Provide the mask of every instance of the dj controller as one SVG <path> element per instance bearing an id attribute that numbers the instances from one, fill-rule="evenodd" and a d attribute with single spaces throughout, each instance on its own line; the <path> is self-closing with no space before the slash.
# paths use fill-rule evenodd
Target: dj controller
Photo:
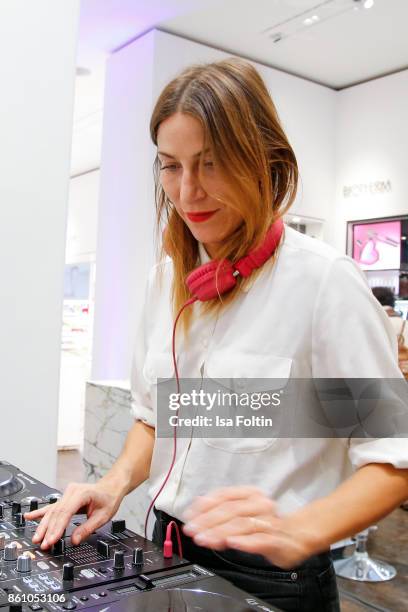
<path id="1" fill-rule="evenodd" d="M 0 611 L 20 612 L 83 610 L 94 612 L 177 612 L 181 611 L 246 612 L 254 610 L 271 612 L 277 609 L 239 589 L 210 571 L 175 555 L 171 558 L 164 558 L 162 550 L 153 543 L 128 529 L 124 520 L 113 520 L 92 534 L 87 541 L 75 546 L 71 544 L 70 537 L 75 528 L 87 519 L 84 514 L 73 516 L 61 539 L 48 550 L 42 550 L 31 542 L 39 521 L 25 521 L 24 513 L 57 501 L 61 496 L 60 492 L 47 486 L 6 461 L 0 461 Z"/>

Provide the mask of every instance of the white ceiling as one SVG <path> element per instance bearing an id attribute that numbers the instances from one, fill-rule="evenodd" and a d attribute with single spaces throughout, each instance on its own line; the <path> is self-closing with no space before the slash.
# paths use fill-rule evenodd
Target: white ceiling
<path id="1" fill-rule="evenodd" d="M 373 8 L 365 9 L 361 0 L 81 0 L 81 11 L 77 65 L 91 69 L 91 75 L 77 77 L 74 122 L 74 133 L 71 171 L 75 174 L 99 165 L 99 158 L 102 124 L 104 66 L 107 55 L 153 27 L 186 37 L 275 67 L 336 89 L 342 88 L 408 67 L 408 0 L 374 0 Z M 314 17 L 311 25 L 305 25 L 305 21 Z M 280 42 L 274 42 L 272 37 L 281 37 Z"/>

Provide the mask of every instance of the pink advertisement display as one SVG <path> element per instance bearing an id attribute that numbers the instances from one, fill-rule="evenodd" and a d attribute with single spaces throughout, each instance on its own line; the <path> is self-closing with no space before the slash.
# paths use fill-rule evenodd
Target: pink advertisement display
<path id="1" fill-rule="evenodd" d="M 357 261 L 363 270 L 388 270 L 400 268 L 401 232 L 401 221 L 397 220 L 363 224 L 357 224 L 353 226 L 353 259 Z"/>

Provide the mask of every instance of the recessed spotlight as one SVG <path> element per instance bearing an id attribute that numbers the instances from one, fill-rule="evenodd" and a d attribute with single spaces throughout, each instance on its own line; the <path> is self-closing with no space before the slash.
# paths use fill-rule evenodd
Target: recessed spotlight
<path id="1" fill-rule="evenodd" d="M 76 69 L 76 76 L 88 76 L 91 74 L 91 70 L 85 67 L 77 66 Z"/>
<path id="2" fill-rule="evenodd" d="M 369 9 L 373 7 L 374 3 L 374 0 L 364 0 L 364 1 L 363 5 L 365 9 Z"/>
<path id="3" fill-rule="evenodd" d="M 301 217 L 297 216 L 293 216 L 295 217 L 292 217 L 292 222 L 295 223 L 300 223 L 301 221 Z"/>
<path id="4" fill-rule="evenodd" d="M 271 40 L 275 43 L 281 41 L 283 36 L 281 32 L 279 32 L 270 36 Z"/>
<path id="5" fill-rule="evenodd" d="M 312 18 L 306 18 L 305 20 L 304 18 L 303 24 L 307 26 L 309 26 L 313 24 L 313 22 Z"/>

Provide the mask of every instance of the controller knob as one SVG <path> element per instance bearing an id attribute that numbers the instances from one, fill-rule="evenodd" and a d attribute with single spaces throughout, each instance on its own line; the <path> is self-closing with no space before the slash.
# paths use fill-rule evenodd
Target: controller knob
<path id="1" fill-rule="evenodd" d="M 124 559 L 124 551 L 122 550 L 118 550 L 114 552 L 114 562 L 113 566 L 115 570 L 123 570 L 125 566 Z"/>
<path id="2" fill-rule="evenodd" d="M 135 565 L 143 565 L 144 563 L 144 552 L 142 548 L 138 547 L 133 550 L 133 554 L 132 563 Z"/>
<path id="3" fill-rule="evenodd" d="M 25 520 L 24 515 L 20 512 L 15 515 L 15 523 L 17 528 L 24 527 L 26 523 Z"/>
<path id="4" fill-rule="evenodd" d="M 115 519 L 117 520 L 112 520 L 111 525 L 111 532 L 112 534 L 121 533 L 125 531 L 126 529 L 126 521 L 122 519 Z"/>
<path id="5" fill-rule="evenodd" d="M 72 581 L 74 578 L 74 564 L 69 562 L 63 564 L 63 570 L 62 577 L 63 581 Z"/>
<path id="6" fill-rule="evenodd" d="M 60 493 L 56 492 L 49 494 L 46 497 L 45 495 L 45 500 L 50 504 L 56 503 L 62 496 Z"/>
<path id="7" fill-rule="evenodd" d="M 52 554 L 55 555 L 60 555 L 64 554 L 65 550 L 65 541 L 64 539 L 60 539 L 55 543 L 54 544 L 52 548 Z"/>
<path id="8" fill-rule="evenodd" d="M 29 510 L 31 512 L 37 510 L 39 506 L 39 502 L 38 499 L 32 499 L 31 501 L 30 499 Z"/>
<path id="9" fill-rule="evenodd" d="M 19 513 L 21 513 L 21 503 L 19 502 L 12 502 L 12 515 L 14 516 Z"/>
<path id="10" fill-rule="evenodd" d="M 4 550 L 4 560 L 7 561 L 16 561 L 18 554 L 18 549 L 17 544 L 16 542 L 13 542 L 6 544 Z"/>
<path id="11" fill-rule="evenodd" d="M 30 572 L 31 570 L 31 558 L 29 554 L 25 553 L 22 554 L 17 557 L 17 564 L 16 568 L 18 572 Z"/>

